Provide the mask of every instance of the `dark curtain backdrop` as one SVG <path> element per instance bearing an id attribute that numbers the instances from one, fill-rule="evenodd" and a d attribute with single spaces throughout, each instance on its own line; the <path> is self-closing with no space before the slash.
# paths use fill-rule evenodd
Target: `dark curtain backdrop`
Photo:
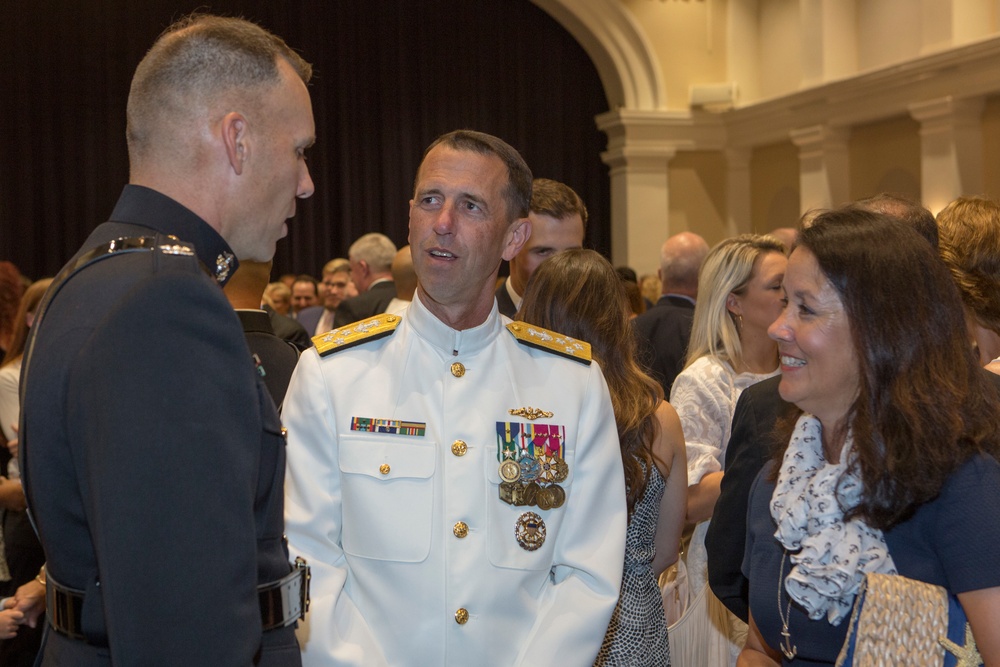
<path id="1" fill-rule="evenodd" d="M 0 259 L 10 259 L 31 279 L 54 274 L 98 223 L 106 219 L 128 175 L 125 139 L 125 108 L 131 73 L 156 36 L 174 19 L 196 9 L 249 18 L 276 32 L 314 64 L 316 74 L 311 86 L 318 138 L 309 158 L 317 193 L 300 207 L 287 238 L 278 244 L 274 273 L 317 273 L 328 259 L 345 255 L 352 241 L 367 231 L 382 231 L 400 246 L 407 242 L 407 201 L 422 151 L 438 134 L 464 126 L 499 135 L 520 150 L 536 175 L 564 181 L 579 192 L 590 209 L 587 246 L 610 254 L 609 174 L 599 158 L 606 139 L 595 127 L 594 116 L 608 109 L 596 70 L 579 44 L 555 21 L 527 0 L 205 0 L 1 0 L 0 5 Z"/>

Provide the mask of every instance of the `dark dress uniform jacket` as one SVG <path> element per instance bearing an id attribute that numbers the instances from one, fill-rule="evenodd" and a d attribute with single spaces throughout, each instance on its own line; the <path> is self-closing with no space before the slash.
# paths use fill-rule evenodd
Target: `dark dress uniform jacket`
<path id="1" fill-rule="evenodd" d="M 47 557 L 49 579 L 85 593 L 81 622 L 87 643 L 47 631 L 41 665 L 254 665 L 298 665 L 300 661 L 292 627 L 263 633 L 256 584 L 279 579 L 290 571 L 283 533 L 284 442 L 274 405 L 256 374 L 238 318 L 205 268 L 216 269 L 216 258 L 230 249 L 217 233 L 188 209 L 150 189 L 127 185 L 109 222 L 96 228 L 79 254 L 120 237 L 156 236 L 156 250 L 115 253 L 78 270 L 62 284 L 34 330 L 35 340 L 26 364 L 21 436 L 25 489 Z M 198 256 L 158 249 L 173 244 L 195 248 Z"/>
<path id="2" fill-rule="evenodd" d="M 633 332 L 636 340 L 638 358 L 644 369 L 662 385 L 665 397 L 669 398 L 672 385 L 676 377 L 684 368 L 692 327 L 694 306 L 691 302 L 679 297 L 662 296 L 655 306 L 632 320 Z"/>

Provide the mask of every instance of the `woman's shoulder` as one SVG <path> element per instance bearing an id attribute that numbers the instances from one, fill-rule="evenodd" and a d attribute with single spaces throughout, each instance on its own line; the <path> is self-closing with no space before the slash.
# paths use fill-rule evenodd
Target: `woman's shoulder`
<path id="1" fill-rule="evenodd" d="M 735 373 L 729 363 L 717 357 L 710 355 L 704 355 L 693 362 L 678 375 L 677 380 L 700 384 L 717 384 L 721 382 L 728 384 Z"/>
<path id="2" fill-rule="evenodd" d="M 19 382 L 21 364 L 21 360 L 19 359 L 16 361 L 0 368 L 0 382 L 5 384 L 12 383 L 16 386 Z"/>
<path id="3" fill-rule="evenodd" d="M 973 493 L 994 496 L 1000 493 L 1000 462 L 996 457 L 983 453 L 974 455 L 957 467 L 947 479 L 942 490 L 942 495 Z"/>
<path id="4" fill-rule="evenodd" d="M 654 415 L 659 427 L 657 437 L 654 441 L 653 448 L 659 456 L 664 457 L 669 453 L 684 453 L 684 437 L 680 417 L 672 405 L 666 401 L 660 401 Z"/>

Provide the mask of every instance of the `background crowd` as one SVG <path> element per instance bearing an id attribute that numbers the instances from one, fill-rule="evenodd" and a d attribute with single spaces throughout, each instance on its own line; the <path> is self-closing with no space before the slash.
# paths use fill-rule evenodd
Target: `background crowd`
<path id="1" fill-rule="evenodd" d="M 407 247 L 380 233 L 365 233 L 318 272 L 270 278 L 271 257 L 297 202 L 314 191 L 302 154 L 315 138 L 308 94 L 309 66 L 280 41 L 250 23 L 196 18 L 161 37 L 137 73 L 130 105 L 132 177 L 110 221 L 93 233 L 98 248 L 149 233 L 164 243 L 133 243 L 114 259 L 95 260 L 83 249 L 71 266 L 82 278 L 28 281 L 8 262 L 0 263 L 0 426 L 6 443 L 0 479 L 0 664 L 32 664 L 40 649 L 43 597 L 82 605 L 80 617 L 48 614 L 43 660 L 97 664 L 143 656 L 283 664 L 319 664 L 481 661 L 699 666 L 835 664 L 848 634 L 852 609 L 869 575 L 888 574 L 942 587 L 968 619 L 969 631 L 937 638 L 934 650 L 1000 664 L 1000 435 L 1000 205 L 984 197 L 961 197 L 935 217 L 918 204 L 887 194 L 804 215 L 795 228 L 728 238 L 712 247 L 690 231 L 665 239 L 656 278 L 612 265 L 586 245 L 587 197 L 556 181 L 535 177 L 517 151 L 496 137 L 471 131 L 448 132 L 428 147 L 416 172 Z M 237 49 L 197 43 L 205 33 L 253 41 L 262 62 L 238 102 L 270 114 L 225 113 L 223 132 L 190 150 L 224 164 L 186 175 L 170 138 L 183 123 L 164 119 L 157 95 L 178 96 L 175 78 L 154 76 L 188 49 Z M 259 591 L 301 580 L 288 557 L 306 557 L 313 566 L 314 608 L 292 635 L 300 610 L 258 614 Z M 192 525 L 223 555 L 182 571 L 187 590 L 170 592 Z M 212 595 L 189 637 L 151 636 L 193 596 Z M 213 104 L 232 101 L 208 76 L 194 84 Z M 187 486 L 162 492 L 164 474 L 178 462 Z M 261 190 L 273 170 L 287 176 L 280 196 Z M 26 517 L 26 502 L 35 510 L 41 542 Z M 413 637 L 396 632 L 407 618 L 416 626 Z M 225 510 L 198 512 L 207 496 Z M 227 184 L 223 196 L 199 183 Z"/>

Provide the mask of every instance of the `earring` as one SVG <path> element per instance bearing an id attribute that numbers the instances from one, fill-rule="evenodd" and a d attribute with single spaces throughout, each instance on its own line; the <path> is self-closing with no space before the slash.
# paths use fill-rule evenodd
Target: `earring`
<path id="1" fill-rule="evenodd" d="M 735 320 L 738 336 L 741 340 L 742 338 L 743 322 L 743 318 L 741 314 L 736 314 L 736 322 Z"/>

